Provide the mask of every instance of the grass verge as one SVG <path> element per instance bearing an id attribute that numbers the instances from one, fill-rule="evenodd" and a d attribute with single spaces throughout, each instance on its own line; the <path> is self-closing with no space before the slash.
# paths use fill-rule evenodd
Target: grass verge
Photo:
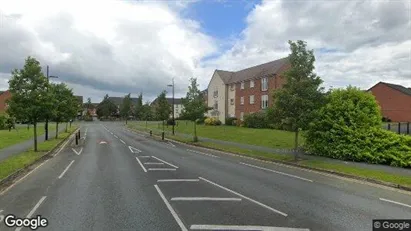
<path id="1" fill-rule="evenodd" d="M 368 169 L 352 166 L 347 166 L 347 165 L 318 160 L 301 160 L 297 162 L 294 161 L 294 157 L 290 155 L 271 153 L 246 149 L 236 147 L 208 142 L 199 142 L 193 143 L 192 139 L 179 137 L 180 136 L 166 136 L 170 139 L 198 146 L 219 150 L 264 160 L 275 161 L 279 161 L 286 164 L 288 163 L 293 165 L 297 165 L 314 169 L 332 171 L 349 175 L 356 177 L 366 178 L 404 186 L 411 187 L 411 180 L 410 176 L 389 173 L 380 170 Z M 150 129 L 132 127 L 132 129 L 148 132 Z M 153 135 L 161 136 L 161 132 L 157 132 L 153 130 Z"/>
<path id="2" fill-rule="evenodd" d="M 0 130 L 0 149 L 20 143 L 28 140 L 33 139 L 34 135 L 33 126 L 31 125 L 28 131 L 27 126 L 16 125 L 17 129 L 14 129 L 9 132 L 8 130 Z M 37 135 L 39 136 L 44 134 L 45 132 L 45 127 L 44 123 L 41 123 L 37 124 Z M 55 123 L 49 123 L 49 132 L 54 132 L 56 127 Z"/>
<path id="3" fill-rule="evenodd" d="M 38 144 L 38 152 L 34 152 L 34 150 L 30 149 L 24 152 L 17 155 L 12 156 L 0 162 L 0 180 L 1 180 L 20 169 L 21 169 L 31 164 L 40 158 L 44 155 L 49 151 L 56 147 L 59 143 L 70 135 L 73 131 L 77 129 L 76 125 L 69 128 L 67 133 L 63 131 L 60 135 L 58 139 L 53 138 L 47 141 Z"/>

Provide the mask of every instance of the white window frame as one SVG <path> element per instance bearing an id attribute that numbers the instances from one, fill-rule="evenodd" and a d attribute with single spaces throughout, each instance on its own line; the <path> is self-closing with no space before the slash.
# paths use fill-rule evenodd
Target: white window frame
<path id="1" fill-rule="evenodd" d="M 240 112 L 240 120 L 243 121 L 244 117 L 244 112 Z"/>
<path id="2" fill-rule="evenodd" d="M 249 102 L 250 104 L 254 104 L 255 102 L 255 96 L 254 95 L 250 95 L 249 98 Z"/>
<path id="3" fill-rule="evenodd" d="M 244 81 L 242 81 L 241 84 L 240 89 L 244 89 Z"/>
<path id="4" fill-rule="evenodd" d="M 234 99 L 230 99 L 230 105 L 234 105 L 235 103 Z"/>
<path id="5" fill-rule="evenodd" d="M 242 95 L 240 98 L 240 104 L 243 105 L 244 105 L 244 97 Z"/>
<path id="6" fill-rule="evenodd" d="M 231 84 L 230 86 L 230 90 L 233 91 L 235 90 L 235 84 Z"/>
<path id="7" fill-rule="evenodd" d="M 261 90 L 263 91 L 267 91 L 268 89 L 268 79 L 269 78 L 265 77 L 261 79 Z"/>
<path id="8" fill-rule="evenodd" d="M 261 107 L 262 109 L 266 109 L 268 106 L 268 95 L 261 95 Z"/>
<path id="9" fill-rule="evenodd" d="M 250 80 L 250 88 L 254 88 L 255 85 L 254 80 Z"/>

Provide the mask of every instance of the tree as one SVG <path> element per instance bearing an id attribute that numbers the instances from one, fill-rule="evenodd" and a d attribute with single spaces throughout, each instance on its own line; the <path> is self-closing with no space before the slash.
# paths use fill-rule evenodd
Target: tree
<path id="1" fill-rule="evenodd" d="M 171 111 L 171 106 L 168 102 L 166 98 L 166 91 L 162 91 L 159 96 L 158 94 L 156 105 L 155 103 L 155 111 L 157 118 L 158 119 L 163 121 L 168 119 L 170 115 Z"/>
<path id="2" fill-rule="evenodd" d="M 120 107 L 120 115 L 123 119 L 124 117 L 127 125 L 127 123 L 128 117 L 130 116 L 132 111 L 131 110 L 132 103 L 130 93 L 129 94 L 125 96 L 122 103 Z"/>
<path id="3" fill-rule="evenodd" d="M 58 125 L 63 122 L 66 122 L 74 117 L 75 115 L 74 111 L 78 112 L 77 111 L 77 106 L 75 103 L 76 99 L 73 94 L 72 90 L 67 87 L 64 83 L 59 84 L 51 84 L 50 91 L 52 95 L 53 103 L 53 109 L 51 114 L 51 118 L 56 122 L 56 133 L 55 138 L 58 139 Z"/>
<path id="4" fill-rule="evenodd" d="M 146 102 L 143 106 L 142 104 L 141 111 L 141 119 L 144 120 L 153 120 L 153 116 L 152 111 L 150 104 L 150 102 Z"/>
<path id="5" fill-rule="evenodd" d="M 105 117 L 106 118 L 113 115 L 117 112 L 117 107 L 114 103 L 109 100 L 109 98 L 108 94 L 106 94 L 103 100 L 97 107 L 97 108 L 96 112 L 99 118 Z"/>
<path id="6" fill-rule="evenodd" d="M 143 109 L 143 97 L 142 93 L 140 93 L 137 99 L 137 101 L 135 105 L 134 106 L 134 115 L 136 119 L 141 120 L 142 120 L 143 115 L 144 113 L 142 109 Z"/>
<path id="7" fill-rule="evenodd" d="M 323 90 L 320 86 L 322 82 L 321 78 L 314 73 L 314 66 L 315 58 L 312 50 L 307 50 L 307 44 L 303 41 L 300 40 L 296 42 L 289 41 L 291 53 L 288 57 L 291 66 L 284 74 L 286 79 L 286 83 L 282 89 L 275 91 L 273 95 L 274 101 L 273 114 L 275 114 L 279 120 L 280 126 L 288 130 L 295 132 L 295 159 L 298 159 L 298 141 L 299 131 L 306 129 L 308 125 L 313 119 L 315 112 L 324 104 L 324 97 Z"/>
<path id="8" fill-rule="evenodd" d="M 198 139 L 196 129 L 196 120 L 202 118 L 207 111 L 208 107 L 205 103 L 203 96 L 201 92 L 198 88 L 197 79 L 195 78 L 191 78 L 190 80 L 190 84 L 188 88 L 188 91 L 185 98 L 182 99 L 182 101 L 184 108 L 182 112 L 182 117 L 186 118 L 194 122 L 194 126 L 193 141 L 197 143 Z"/>
<path id="9" fill-rule="evenodd" d="M 34 151 L 37 151 L 37 123 L 43 119 L 49 107 L 50 101 L 49 93 L 47 91 L 48 85 L 46 77 L 42 73 L 40 63 L 34 58 L 29 56 L 25 61 L 23 69 L 16 69 L 12 71 L 12 77 L 9 81 L 9 89 L 12 96 L 9 102 L 8 113 L 19 119 L 32 122 L 34 129 Z"/>

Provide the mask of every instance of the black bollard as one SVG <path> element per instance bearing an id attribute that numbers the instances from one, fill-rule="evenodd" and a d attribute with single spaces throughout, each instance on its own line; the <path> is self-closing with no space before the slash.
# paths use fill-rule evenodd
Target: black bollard
<path id="1" fill-rule="evenodd" d="M 75 139 L 76 145 L 78 145 L 78 134 L 76 134 Z"/>
<path id="2" fill-rule="evenodd" d="M 149 134 L 150 132 L 150 136 L 152 136 L 152 130 L 150 130 Z"/>
<path id="3" fill-rule="evenodd" d="M 164 140 L 165 133 L 163 131 L 162 134 L 162 140 Z"/>

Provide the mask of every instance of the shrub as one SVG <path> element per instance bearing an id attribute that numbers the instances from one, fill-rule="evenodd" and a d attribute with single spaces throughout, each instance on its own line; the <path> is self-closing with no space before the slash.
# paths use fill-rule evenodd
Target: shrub
<path id="1" fill-rule="evenodd" d="M 398 135 L 392 132 L 382 129 L 381 124 L 382 119 L 379 107 L 373 96 L 356 88 L 350 87 L 346 89 L 333 90 L 328 97 L 328 102 L 318 113 L 317 117 L 310 125 L 306 133 L 305 147 L 308 152 L 314 154 L 338 159 L 354 161 L 361 161 L 371 163 L 405 167 L 411 167 L 411 137 L 402 135 Z"/>
<path id="2" fill-rule="evenodd" d="M 173 125 L 174 124 L 175 126 L 175 120 L 174 120 L 171 118 L 167 120 L 167 125 Z"/>
<path id="3" fill-rule="evenodd" d="M 4 115 L 0 115 L 0 130 L 2 130 L 6 128 L 6 123 L 7 117 Z"/>
<path id="4" fill-rule="evenodd" d="M 235 117 L 228 117 L 227 119 L 226 117 L 225 125 L 231 125 L 229 126 L 236 125 L 236 122 L 237 118 Z"/>
<path id="5" fill-rule="evenodd" d="M 198 124 L 204 124 L 205 119 L 209 118 L 207 117 L 203 117 L 196 120 L 197 125 Z"/>
<path id="6" fill-rule="evenodd" d="M 266 112 L 261 111 L 260 112 L 256 112 L 251 114 L 246 115 L 244 118 L 244 126 L 251 128 L 268 128 L 268 123 L 269 125 Z"/>
<path id="7" fill-rule="evenodd" d="M 221 121 L 216 118 L 206 118 L 204 121 L 205 125 L 210 125 L 214 126 L 221 125 Z"/>

